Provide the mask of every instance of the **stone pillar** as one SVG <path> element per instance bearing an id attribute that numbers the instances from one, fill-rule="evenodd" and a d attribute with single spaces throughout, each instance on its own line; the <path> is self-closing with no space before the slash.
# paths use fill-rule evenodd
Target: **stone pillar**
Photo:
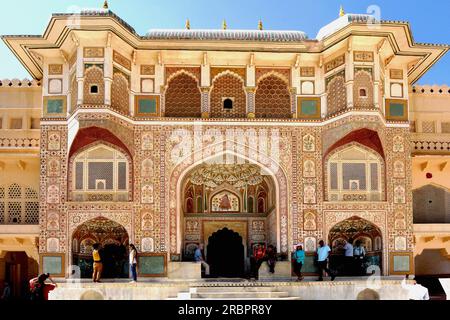
<path id="1" fill-rule="evenodd" d="M 210 92 L 211 88 L 209 86 L 207 87 L 201 87 L 201 110 L 202 118 L 209 118 L 210 112 Z"/>
<path id="2" fill-rule="evenodd" d="M 290 90 L 291 104 L 291 108 L 292 118 L 297 118 L 297 87 L 291 87 Z"/>
<path id="3" fill-rule="evenodd" d="M 345 69 L 346 80 L 347 98 L 347 109 L 350 109 L 354 107 L 353 95 L 354 79 L 354 66 L 353 51 L 347 51 L 345 55 L 345 64 L 346 62 Z"/>
<path id="4" fill-rule="evenodd" d="M 315 82 L 317 86 L 316 91 L 317 94 L 320 95 L 321 103 L 321 114 L 322 118 L 326 117 L 328 112 L 327 107 L 327 91 L 323 66 L 320 66 L 316 71 Z"/>
<path id="5" fill-rule="evenodd" d="M 84 100 L 84 51 L 82 47 L 78 47 L 77 52 L 76 73 L 77 82 L 78 86 L 78 92 L 77 103 L 78 105 L 83 104 Z"/>
<path id="6" fill-rule="evenodd" d="M 250 118 L 254 118 L 256 117 L 255 104 L 255 96 L 256 88 L 254 87 L 246 87 L 247 103 L 247 117 Z"/>
<path id="7" fill-rule="evenodd" d="M 373 79 L 374 89 L 373 87 L 374 92 L 373 97 L 374 95 L 374 102 L 373 100 L 374 106 L 375 108 L 380 109 L 380 82 L 381 80 L 380 69 L 379 54 L 377 50 L 375 50 L 374 55 L 374 68 Z"/>
<path id="8" fill-rule="evenodd" d="M 107 47 L 105 48 L 104 69 L 104 77 L 105 91 L 104 104 L 107 105 L 111 105 L 112 101 L 111 95 L 111 91 L 113 79 L 113 60 L 112 55 L 113 57 L 113 51 L 111 47 Z"/>

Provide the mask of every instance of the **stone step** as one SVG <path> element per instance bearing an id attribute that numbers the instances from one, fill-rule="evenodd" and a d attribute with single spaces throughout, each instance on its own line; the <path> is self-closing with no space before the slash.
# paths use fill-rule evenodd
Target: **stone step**
<path id="1" fill-rule="evenodd" d="M 273 292 L 277 291 L 277 289 L 273 287 L 265 286 L 256 286 L 252 287 L 246 286 L 226 286 L 222 287 L 197 287 L 196 290 L 197 293 L 219 292 L 229 291 L 236 292 L 250 292 L 248 293 L 264 291 L 265 292 Z"/>
<path id="2" fill-rule="evenodd" d="M 226 299 L 224 300 L 233 299 L 267 299 L 272 298 L 276 299 L 283 298 L 288 298 L 289 296 L 288 292 L 269 292 L 265 291 L 257 292 L 239 292 L 233 291 L 235 292 L 229 291 L 231 292 L 199 292 L 191 294 L 191 298 L 194 299 L 200 298 L 201 299 Z"/>

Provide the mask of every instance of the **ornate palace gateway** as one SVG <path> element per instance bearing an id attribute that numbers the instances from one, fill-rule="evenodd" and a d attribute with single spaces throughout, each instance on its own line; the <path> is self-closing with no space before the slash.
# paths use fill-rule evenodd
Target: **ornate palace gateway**
<path id="1" fill-rule="evenodd" d="M 105 252 L 105 275 L 111 278 L 128 277 L 126 252 L 128 243 L 134 243 L 142 254 L 140 276 L 200 277 L 200 266 L 191 262 L 197 245 L 204 244 L 211 271 L 217 277 L 244 277 L 254 244 L 275 245 L 282 259 L 287 262 L 296 244 L 303 243 L 308 256 L 304 272 L 314 274 L 316 272 L 312 259 L 319 240 L 325 240 L 336 253 L 346 239 L 361 240 L 368 253 L 369 265 L 383 275 L 414 274 L 414 247 L 420 239 L 413 239 L 413 170 L 417 170 L 419 176 L 432 171 L 431 160 L 448 176 L 449 135 L 442 134 L 439 149 L 423 147 L 434 143 L 433 133 L 450 132 L 445 117 L 437 116 L 434 120 L 425 119 L 431 113 L 425 108 L 429 99 L 439 92 L 449 113 L 450 98 L 448 88 L 413 89 L 413 84 L 450 49 L 448 46 L 414 43 L 408 23 L 398 21 L 378 21 L 370 15 L 344 14 L 320 30 L 315 40 L 300 31 L 264 31 L 261 23 L 259 30 L 150 30 L 146 35 L 138 35 L 133 28 L 109 10 L 87 11 L 77 15 L 54 14 L 43 36 L 4 36 L 2 39 L 36 80 L 26 81 L 1 81 L 0 224 L 40 225 L 0 236 L 1 262 L 10 263 L 5 252 L 18 251 L 15 241 L 22 241 L 27 255 L 39 259 L 40 270 L 68 278 L 74 269 L 84 278 L 90 276 L 92 244 L 101 243 Z M 429 167 L 413 169 L 425 161 L 410 156 L 433 151 L 441 156 L 428 161 Z M 7 131 L 24 122 L 30 131 Z M 416 130 L 434 129 L 420 140 Z M 28 112 L 6 112 L 15 108 Z"/>

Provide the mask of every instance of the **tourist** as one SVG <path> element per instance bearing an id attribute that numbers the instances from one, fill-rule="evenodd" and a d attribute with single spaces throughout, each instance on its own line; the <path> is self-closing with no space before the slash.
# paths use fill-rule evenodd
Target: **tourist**
<path id="1" fill-rule="evenodd" d="M 297 281 L 301 281 L 305 278 L 302 275 L 301 271 L 303 266 L 305 262 L 305 252 L 303 249 L 302 245 L 298 245 L 296 248 L 296 250 L 293 256 L 294 267 L 294 271 L 297 276 Z"/>
<path id="2" fill-rule="evenodd" d="M 100 246 L 101 245 L 97 243 L 93 245 L 93 250 L 92 254 L 94 263 L 93 264 L 93 282 L 96 283 L 100 283 L 101 276 L 103 269 L 103 265 L 100 254 L 99 250 Z"/>
<path id="3" fill-rule="evenodd" d="M 419 284 L 414 280 L 414 276 L 411 277 L 411 280 L 413 280 L 412 284 L 406 284 L 408 283 L 406 281 L 410 278 L 409 275 L 405 275 L 407 276 L 402 280 L 402 288 L 408 291 L 408 299 L 411 300 L 430 300 L 429 293 L 428 289 L 425 287 Z"/>
<path id="4" fill-rule="evenodd" d="M 205 261 L 203 255 L 203 251 L 204 247 L 203 244 L 200 244 L 195 251 L 194 255 L 194 259 L 196 263 L 201 263 L 205 270 L 205 275 L 208 276 L 210 275 L 210 268 L 209 264 Z"/>
<path id="5" fill-rule="evenodd" d="M 380 296 L 378 292 L 372 289 L 367 288 L 358 293 L 356 300 L 380 300 Z"/>
<path id="6" fill-rule="evenodd" d="M 317 261 L 319 269 L 319 277 L 318 281 L 323 281 L 323 271 L 327 272 L 328 275 L 331 276 L 331 281 L 334 281 L 335 277 L 335 275 L 328 267 L 328 262 L 329 254 L 331 251 L 330 247 L 327 245 L 325 245 L 323 240 L 319 240 L 319 247 L 317 250 Z"/>
<path id="7" fill-rule="evenodd" d="M 129 244 L 130 248 L 129 261 L 132 279 L 131 283 L 132 282 L 133 283 L 137 282 L 137 259 L 138 253 L 136 248 L 134 244 Z"/>
<path id="8" fill-rule="evenodd" d="M 260 244 L 256 244 L 253 249 L 253 253 L 250 260 L 251 262 L 251 278 L 253 278 L 258 281 L 259 275 L 259 270 L 261 265 L 264 260 L 266 252 L 265 247 L 265 246 Z"/>
<path id="9" fill-rule="evenodd" d="M 30 286 L 31 300 L 36 301 L 45 301 L 49 300 L 49 292 L 53 290 L 57 287 L 57 284 L 54 282 L 49 273 L 45 274 L 42 274 L 36 278 L 34 278 L 29 282 Z M 51 284 L 46 283 L 47 280 L 51 280 Z"/>
<path id="10" fill-rule="evenodd" d="M 6 301 L 10 300 L 11 298 L 11 289 L 8 282 L 4 282 L 4 286 L 3 291 L 1 298 L 1 300 Z"/>
<path id="11" fill-rule="evenodd" d="M 273 245 L 269 245 L 266 252 L 266 260 L 269 267 L 269 272 L 273 274 L 275 273 L 275 268 L 277 257 L 276 249 Z"/>
<path id="12" fill-rule="evenodd" d="M 366 272 L 364 266 L 364 260 L 366 253 L 365 249 L 360 240 L 357 240 L 355 244 L 354 251 L 355 268 L 357 269 L 357 273 L 361 276 L 365 275 Z"/>
<path id="13" fill-rule="evenodd" d="M 343 248 L 344 252 L 344 274 L 349 275 L 353 275 L 354 271 L 354 248 L 352 244 L 352 239 L 347 240 L 344 240 L 344 244 Z"/>

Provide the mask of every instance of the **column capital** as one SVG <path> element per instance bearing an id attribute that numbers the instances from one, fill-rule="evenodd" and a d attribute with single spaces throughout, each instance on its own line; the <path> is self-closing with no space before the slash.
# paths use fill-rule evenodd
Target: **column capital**
<path id="1" fill-rule="evenodd" d="M 256 87 L 245 87 L 246 94 L 247 93 L 255 93 L 256 91 Z"/>

